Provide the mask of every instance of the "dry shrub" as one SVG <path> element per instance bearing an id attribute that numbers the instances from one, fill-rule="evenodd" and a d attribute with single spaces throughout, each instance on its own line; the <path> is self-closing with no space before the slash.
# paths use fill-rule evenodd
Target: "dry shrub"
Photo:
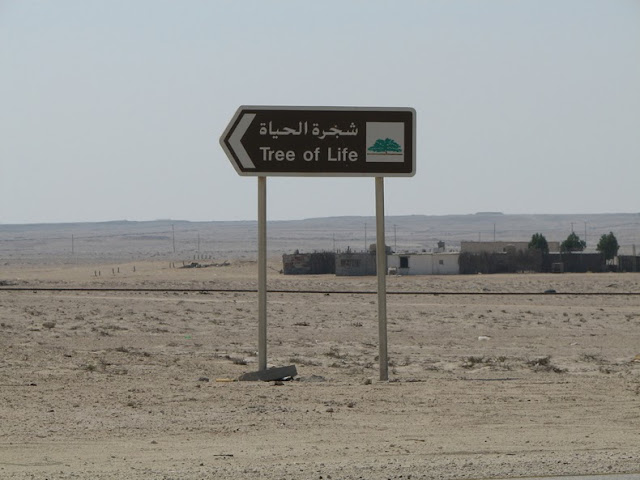
<path id="1" fill-rule="evenodd" d="M 562 373 L 566 372 L 566 369 L 563 369 L 551 363 L 551 356 L 547 355 L 547 356 L 535 358 L 526 362 L 525 364 L 537 372 L 547 372 Z"/>

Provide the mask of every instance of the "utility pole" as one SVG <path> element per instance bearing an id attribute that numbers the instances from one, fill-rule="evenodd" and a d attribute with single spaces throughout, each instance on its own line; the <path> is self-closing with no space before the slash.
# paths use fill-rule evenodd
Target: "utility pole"
<path id="1" fill-rule="evenodd" d="M 584 239 L 585 243 L 585 247 L 586 247 L 587 239 L 587 223 L 588 222 L 584 221 L 585 232 Z"/>
<path id="2" fill-rule="evenodd" d="M 394 224 L 394 252 L 397 252 L 397 235 L 396 224 Z"/>
<path id="3" fill-rule="evenodd" d="M 368 249 L 367 248 L 367 225 L 365 222 L 364 226 L 365 240 L 365 253 Z"/>

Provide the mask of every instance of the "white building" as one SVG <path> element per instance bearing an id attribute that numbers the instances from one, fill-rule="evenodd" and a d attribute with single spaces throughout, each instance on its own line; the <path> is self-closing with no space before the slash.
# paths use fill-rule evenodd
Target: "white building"
<path id="1" fill-rule="evenodd" d="M 387 256 L 388 267 L 389 273 L 395 273 L 401 275 L 440 275 L 459 274 L 458 253 L 417 253 L 413 254 L 391 254 Z"/>

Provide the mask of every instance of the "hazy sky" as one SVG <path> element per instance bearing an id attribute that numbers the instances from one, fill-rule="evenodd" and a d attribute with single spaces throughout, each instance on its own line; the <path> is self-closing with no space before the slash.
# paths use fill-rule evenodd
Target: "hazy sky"
<path id="1" fill-rule="evenodd" d="M 417 110 L 417 175 L 385 180 L 386 214 L 458 214 L 492 210 L 508 213 L 592 213 L 640 211 L 640 8 L 639 0 L 367 1 L 211 1 L 107 0 L 0 1 L 0 223 L 175 219 L 198 220 L 243 220 L 256 218 L 257 178 L 238 176 L 219 146 L 219 137 L 239 105 L 290 105 L 409 106 Z M 268 178 L 268 217 L 274 219 L 375 214 L 373 178 Z"/>

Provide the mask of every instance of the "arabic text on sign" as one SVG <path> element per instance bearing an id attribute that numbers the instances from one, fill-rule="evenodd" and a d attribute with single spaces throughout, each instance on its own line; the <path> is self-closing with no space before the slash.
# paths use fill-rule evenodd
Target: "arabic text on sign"
<path id="1" fill-rule="evenodd" d="M 310 130 L 308 122 L 300 122 L 294 127 L 273 128 L 273 121 L 268 122 L 268 128 L 266 122 L 260 123 L 259 135 L 271 135 L 275 140 L 281 136 L 293 136 L 308 135 L 309 133 L 319 139 L 323 139 L 327 137 L 334 137 L 339 138 L 343 136 L 355 136 L 359 133 L 356 125 L 352 122 L 347 130 L 342 130 L 335 125 L 328 129 L 320 130 L 318 123 L 312 123 Z"/>

